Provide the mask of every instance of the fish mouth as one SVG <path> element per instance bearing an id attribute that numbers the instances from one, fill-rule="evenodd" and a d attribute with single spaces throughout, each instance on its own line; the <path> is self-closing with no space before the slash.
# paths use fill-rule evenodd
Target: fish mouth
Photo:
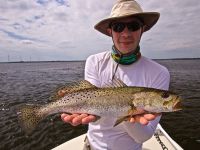
<path id="1" fill-rule="evenodd" d="M 177 96 L 177 100 L 174 105 L 173 104 L 173 109 L 176 110 L 182 110 L 182 106 L 181 101 L 178 100 L 179 98 Z"/>

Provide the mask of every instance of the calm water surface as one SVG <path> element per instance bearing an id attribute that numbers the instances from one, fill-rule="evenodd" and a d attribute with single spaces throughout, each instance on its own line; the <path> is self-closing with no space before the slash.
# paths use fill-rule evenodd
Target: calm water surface
<path id="1" fill-rule="evenodd" d="M 8 149 L 25 150 L 29 149 L 40 150 L 47 150 L 55 147 L 62 143 L 87 131 L 87 126 L 72 127 L 71 125 L 63 123 L 58 115 L 51 116 L 42 121 L 39 126 L 31 136 L 25 136 L 18 124 L 16 110 L 19 105 L 25 103 L 43 104 L 50 101 L 49 98 L 56 90 L 60 86 L 71 83 L 75 81 L 82 80 L 84 75 L 84 62 L 44 62 L 42 63 L 0 63 L 0 149 Z M 185 107 L 183 111 L 163 114 L 161 124 L 170 135 L 174 139 L 185 149 L 191 150 L 200 149 L 200 73 L 200 59 L 194 60 L 156 60 L 161 64 L 167 67 L 171 74 L 171 82 L 170 89 L 181 95 L 184 99 L 183 103 Z"/>

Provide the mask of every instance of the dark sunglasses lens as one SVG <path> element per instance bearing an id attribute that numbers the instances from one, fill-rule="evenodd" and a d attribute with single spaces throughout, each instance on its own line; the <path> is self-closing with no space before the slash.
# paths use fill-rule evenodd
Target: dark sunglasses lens
<path id="1" fill-rule="evenodd" d="M 123 23 L 116 23 L 112 25 L 112 29 L 116 32 L 122 32 L 124 30 L 125 26 L 125 24 Z"/>
<path id="2" fill-rule="evenodd" d="M 139 22 L 130 22 L 132 23 L 128 23 L 127 26 L 130 32 L 131 31 L 138 31 L 136 30 L 140 29 L 141 25 Z"/>

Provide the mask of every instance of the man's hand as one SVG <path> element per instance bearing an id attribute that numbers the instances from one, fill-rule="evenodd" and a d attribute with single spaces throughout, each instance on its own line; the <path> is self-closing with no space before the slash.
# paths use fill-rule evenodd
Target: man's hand
<path id="1" fill-rule="evenodd" d="M 141 114 L 133 116 L 130 120 L 130 122 L 134 123 L 137 122 L 143 125 L 147 125 L 149 122 L 150 121 L 154 120 L 156 117 L 162 115 L 160 113 L 156 113 L 152 114 L 151 113 L 147 113 L 143 110 L 141 109 L 136 110 L 141 113 Z"/>
<path id="2" fill-rule="evenodd" d="M 73 126 L 76 126 L 82 124 L 88 124 L 88 123 L 96 121 L 96 116 L 87 114 L 74 114 L 70 115 L 66 114 L 62 113 L 64 114 L 61 114 L 61 118 L 64 122 L 69 123 Z M 161 114 L 144 114 L 140 115 L 136 115 L 130 119 L 130 122 L 134 123 L 137 122 L 143 125 L 147 125 L 149 122 L 150 121 L 154 120 L 156 117 L 160 115 Z"/>
<path id="3" fill-rule="evenodd" d="M 130 121 L 130 122 L 134 123 L 137 122 L 143 125 L 147 125 L 149 122 L 150 121 L 154 120 L 156 117 L 160 115 L 161 114 L 145 114 L 143 115 L 137 115 L 131 118 Z"/>
<path id="4" fill-rule="evenodd" d="M 86 114 L 74 114 L 70 115 L 66 114 L 62 113 L 64 114 L 61 114 L 61 118 L 64 122 L 69 123 L 74 126 L 76 126 L 82 124 L 88 124 L 88 123 L 96 121 L 96 117 L 92 115 Z"/>

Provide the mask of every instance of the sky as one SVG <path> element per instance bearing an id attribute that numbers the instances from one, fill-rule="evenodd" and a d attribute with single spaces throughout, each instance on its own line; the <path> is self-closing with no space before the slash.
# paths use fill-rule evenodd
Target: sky
<path id="1" fill-rule="evenodd" d="M 0 62 L 11 61 L 42 61 L 85 60 L 89 55 L 105 51 L 111 50 L 112 44 L 111 38 L 100 33 L 94 29 L 94 25 L 103 19 L 108 17 L 112 7 L 116 0 L 0 0 Z M 159 20 L 155 26 L 149 31 L 144 33 L 140 44 L 142 55 L 154 59 L 177 58 L 200 58 L 200 0 L 138 0 L 144 11 L 153 11 L 160 12 L 161 15 Z"/>

